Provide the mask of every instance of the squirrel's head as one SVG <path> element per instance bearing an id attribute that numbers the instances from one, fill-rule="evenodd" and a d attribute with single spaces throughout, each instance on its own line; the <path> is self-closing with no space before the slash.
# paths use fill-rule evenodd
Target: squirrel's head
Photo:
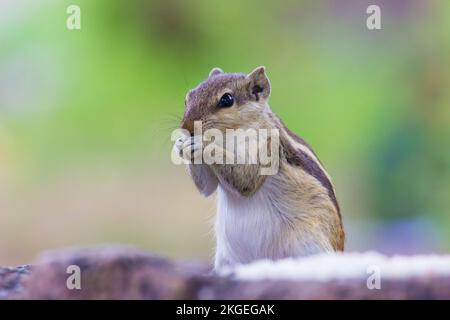
<path id="1" fill-rule="evenodd" d="M 214 128 L 219 130 L 255 127 L 257 122 L 267 105 L 267 101 L 270 94 L 270 84 L 265 72 L 265 67 L 259 67 L 247 75 L 240 73 L 224 73 L 220 68 L 213 68 L 210 72 L 208 78 L 193 89 L 188 92 L 185 99 L 185 112 L 181 125 L 182 129 L 186 129 L 193 135 L 195 121 L 202 121 L 202 129 L 206 130 Z"/>

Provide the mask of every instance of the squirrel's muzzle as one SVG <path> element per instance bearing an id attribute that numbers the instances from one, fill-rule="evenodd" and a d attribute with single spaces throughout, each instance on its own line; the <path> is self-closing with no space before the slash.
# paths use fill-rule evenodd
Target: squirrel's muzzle
<path id="1" fill-rule="evenodd" d="M 194 134 L 194 121 L 190 120 L 191 119 L 184 118 L 181 123 L 181 128 L 186 130 L 189 131 L 190 135 L 193 136 Z"/>

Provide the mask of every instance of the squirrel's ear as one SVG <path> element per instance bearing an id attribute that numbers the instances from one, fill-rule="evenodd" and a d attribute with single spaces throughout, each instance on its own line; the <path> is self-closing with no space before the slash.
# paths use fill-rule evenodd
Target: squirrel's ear
<path id="1" fill-rule="evenodd" d="M 247 78 L 249 82 L 249 89 L 250 93 L 258 102 L 260 98 L 267 99 L 270 94 L 270 83 L 265 73 L 265 67 L 260 66 L 247 75 Z"/>
<path id="2" fill-rule="evenodd" d="M 223 70 L 217 67 L 216 67 L 212 69 L 209 74 L 208 78 L 219 74 L 224 73 Z"/>

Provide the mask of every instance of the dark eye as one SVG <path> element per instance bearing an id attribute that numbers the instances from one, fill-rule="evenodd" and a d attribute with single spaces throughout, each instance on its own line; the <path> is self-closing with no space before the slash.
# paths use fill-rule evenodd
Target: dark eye
<path id="1" fill-rule="evenodd" d="M 226 93 L 220 98 L 218 106 L 221 107 L 231 107 L 233 105 L 234 101 L 234 97 L 229 93 Z"/>

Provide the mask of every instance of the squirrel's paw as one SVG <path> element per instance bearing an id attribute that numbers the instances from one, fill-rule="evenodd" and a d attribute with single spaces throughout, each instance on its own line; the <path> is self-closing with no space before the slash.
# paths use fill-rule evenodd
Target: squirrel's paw
<path id="1" fill-rule="evenodd" d="M 182 137 L 177 138 L 174 143 L 173 147 L 173 151 L 171 151 L 177 155 L 182 158 L 182 148 L 184 141 L 186 137 L 184 136 L 180 136 Z"/>
<path id="2" fill-rule="evenodd" d="M 195 163 L 201 161 L 202 157 L 203 143 L 202 136 L 193 136 L 195 137 L 187 136 L 182 136 L 175 141 L 174 147 L 179 156 L 185 160 L 191 163 Z"/>

